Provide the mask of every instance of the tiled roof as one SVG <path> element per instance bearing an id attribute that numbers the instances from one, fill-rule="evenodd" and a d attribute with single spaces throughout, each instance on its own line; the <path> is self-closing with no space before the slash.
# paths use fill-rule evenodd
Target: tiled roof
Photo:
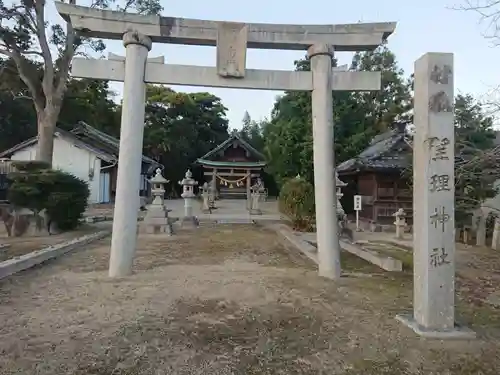
<path id="1" fill-rule="evenodd" d="M 66 131 L 59 128 L 55 128 L 55 135 L 63 137 L 73 143 L 94 153 L 103 160 L 110 163 L 114 163 L 118 160 L 119 146 L 119 140 L 100 131 L 81 121 L 71 132 Z M 5 157 L 9 157 L 16 152 L 37 143 L 39 137 L 33 137 L 7 150 L 0 153 L 0 158 Z M 143 163 L 150 165 L 149 171 L 163 166 L 161 164 L 148 157 L 143 155 L 142 159 Z"/>
<path id="2" fill-rule="evenodd" d="M 261 161 L 265 160 L 265 156 L 258 151 L 241 137 L 238 132 L 234 131 L 229 138 L 212 150 L 198 159 L 197 162 L 206 161 L 210 160 L 214 156 L 220 151 L 222 151 L 229 147 L 232 143 L 235 140 L 239 141 L 241 145 L 246 151 L 250 152 L 253 156 L 257 157 Z"/>
<path id="3" fill-rule="evenodd" d="M 396 130 L 392 130 L 377 136 L 373 139 L 369 147 L 367 148 L 356 157 L 348 160 L 340 164 L 336 169 L 339 173 L 357 170 L 401 170 L 405 168 L 409 165 L 408 151 L 410 147 L 406 141 L 406 133 Z"/>

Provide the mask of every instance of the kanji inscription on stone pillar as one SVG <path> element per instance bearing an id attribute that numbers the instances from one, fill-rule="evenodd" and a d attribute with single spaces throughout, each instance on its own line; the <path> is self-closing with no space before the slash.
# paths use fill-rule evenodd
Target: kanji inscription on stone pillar
<path id="1" fill-rule="evenodd" d="M 248 29 L 247 25 L 243 23 L 227 22 L 218 22 L 217 37 L 217 71 L 220 76 L 230 78 L 244 78 L 245 74 Z"/>

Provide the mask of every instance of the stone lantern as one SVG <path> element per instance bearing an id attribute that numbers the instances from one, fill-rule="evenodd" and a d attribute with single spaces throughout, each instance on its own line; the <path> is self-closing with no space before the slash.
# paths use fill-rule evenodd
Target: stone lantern
<path id="1" fill-rule="evenodd" d="M 168 210 L 165 206 L 164 201 L 164 195 L 165 191 L 164 186 L 169 181 L 164 178 L 161 173 L 161 169 L 158 168 L 154 177 L 149 181 L 152 185 L 151 192 L 153 199 L 152 203 L 147 208 L 147 212 L 143 222 L 146 229 L 146 233 L 165 233 L 170 235 L 173 234 L 172 226 L 168 217 Z"/>
<path id="2" fill-rule="evenodd" d="M 336 186 L 337 207 L 337 216 L 342 219 L 345 214 L 345 211 L 344 211 L 340 201 L 343 195 L 342 190 L 342 188 L 348 185 L 348 184 L 340 180 L 338 176 L 338 172 L 336 171 L 335 170 Z"/>
<path id="3" fill-rule="evenodd" d="M 183 180 L 179 181 L 179 185 L 181 185 L 183 189 L 181 196 L 184 200 L 184 216 L 181 220 L 181 227 L 189 227 L 193 228 L 198 226 L 198 222 L 197 218 L 193 214 L 193 204 L 195 197 L 194 191 L 194 187 L 198 185 L 198 182 L 193 179 L 191 171 L 188 169 Z"/>

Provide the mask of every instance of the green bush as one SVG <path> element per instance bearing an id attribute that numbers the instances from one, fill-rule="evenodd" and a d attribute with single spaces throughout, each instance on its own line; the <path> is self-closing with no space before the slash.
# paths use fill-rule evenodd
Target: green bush
<path id="1" fill-rule="evenodd" d="M 314 189 L 313 185 L 303 178 L 297 177 L 287 180 L 282 186 L 279 197 L 279 208 L 282 213 L 289 217 L 295 230 L 307 231 L 311 231 L 314 229 L 315 221 L 315 212 Z"/>
<path id="2" fill-rule="evenodd" d="M 89 195 L 89 189 L 86 182 L 68 173 L 58 170 L 49 169 L 46 164 L 38 162 L 15 163 L 17 171 L 10 174 L 9 178 L 12 182 L 9 188 L 7 198 L 13 206 L 28 208 L 37 212 L 45 209 L 48 216 L 53 223 L 61 230 L 70 230 L 76 228 L 86 208 Z"/>

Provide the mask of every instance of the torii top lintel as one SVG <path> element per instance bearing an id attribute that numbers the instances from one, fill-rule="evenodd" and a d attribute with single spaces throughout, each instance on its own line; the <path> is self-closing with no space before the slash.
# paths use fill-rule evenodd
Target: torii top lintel
<path id="1" fill-rule="evenodd" d="M 121 39 L 126 31 L 135 30 L 150 37 L 153 42 L 190 45 L 216 46 L 217 40 L 218 21 L 156 16 L 147 16 L 116 11 L 98 9 L 64 3 L 56 1 L 57 10 L 64 19 L 71 22 L 73 26 L 81 35 L 107 39 Z M 295 50 L 304 50 L 313 44 L 322 43 L 332 45 L 336 51 L 358 51 L 371 50 L 377 47 L 394 31 L 396 26 L 395 21 L 385 23 L 362 23 L 335 25 L 296 25 L 252 23 L 246 24 L 248 32 L 247 43 L 247 48 Z"/>

